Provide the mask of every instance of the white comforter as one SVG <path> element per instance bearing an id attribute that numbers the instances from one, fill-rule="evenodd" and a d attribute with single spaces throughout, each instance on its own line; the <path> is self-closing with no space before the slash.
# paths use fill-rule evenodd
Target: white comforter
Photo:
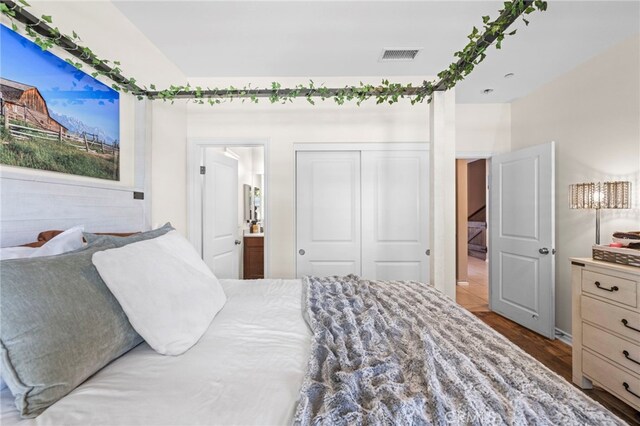
<path id="1" fill-rule="evenodd" d="M 258 280 L 254 281 L 220 280 L 228 300 L 200 341 L 183 355 L 175 357 L 158 355 L 145 342 L 113 362 L 35 419 L 21 421 L 8 388 L 1 392 L 1 424 L 26 426 L 37 425 L 226 425 L 281 425 L 290 423 L 294 413 L 309 354 L 311 334 L 302 316 L 301 307 L 302 287 L 299 280 Z"/>

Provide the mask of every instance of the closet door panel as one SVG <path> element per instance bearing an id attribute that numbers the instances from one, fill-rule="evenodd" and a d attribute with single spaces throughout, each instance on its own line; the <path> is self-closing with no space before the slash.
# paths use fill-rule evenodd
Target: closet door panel
<path id="1" fill-rule="evenodd" d="M 296 159 L 296 193 L 297 237 L 296 253 L 297 265 L 297 276 L 313 275 L 324 276 L 331 275 L 360 274 L 361 262 L 360 255 L 361 233 L 360 152 L 298 152 Z"/>
<path id="2" fill-rule="evenodd" d="M 426 253 L 428 246 L 428 191 L 428 151 L 367 151 L 362 153 L 362 276 L 367 279 L 428 281 L 428 257 Z"/>

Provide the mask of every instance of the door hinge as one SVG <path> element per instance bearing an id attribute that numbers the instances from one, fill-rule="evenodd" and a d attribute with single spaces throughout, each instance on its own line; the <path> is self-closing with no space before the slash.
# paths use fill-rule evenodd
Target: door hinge
<path id="1" fill-rule="evenodd" d="M 200 174 L 202 175 L 206 174 L 206 167 L 204 166 L 200 166 Z"/>

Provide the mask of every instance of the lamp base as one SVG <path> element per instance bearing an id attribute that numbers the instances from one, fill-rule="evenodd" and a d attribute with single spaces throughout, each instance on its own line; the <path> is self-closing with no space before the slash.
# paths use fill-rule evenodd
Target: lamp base
<path id="1" fill-rule="evenodd" d="M 600 245 L 600 210 L 602 209 L 597 208 L 596 211 L 596 222 L 595 235 L 595 239 L 596 245 Z"/>

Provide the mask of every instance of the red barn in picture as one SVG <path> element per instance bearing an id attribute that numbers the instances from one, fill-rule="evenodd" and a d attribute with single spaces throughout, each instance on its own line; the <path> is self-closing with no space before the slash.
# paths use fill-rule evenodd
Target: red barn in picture
<path id="1" fill-rule="evenodd" d="M 58 133 L 67 134 L 67 128 L 51 117 L 46 102 L 36 87 L 27 85 L 0 77 L 0 99 L 2 103 L 2 115 L 8 115 L 8 119 L 22 121 L 27 125 Z"/>

